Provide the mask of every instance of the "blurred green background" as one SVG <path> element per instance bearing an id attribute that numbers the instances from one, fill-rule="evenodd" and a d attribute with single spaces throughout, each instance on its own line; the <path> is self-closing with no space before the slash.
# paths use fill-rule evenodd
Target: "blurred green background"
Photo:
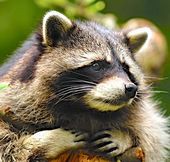
<path id="1" fill-rule="evenodd" d="M 22 42 L 26 39 L 35 28 L 41 20 L 43 15 L 47 10 L 51 9 L 55 9 L 64 13 L 68 16 L 72 18 L 90 18 L 95 15 L 103 13 L 113 13 L 116 17 L 119 24 L 121 24 L 132 18 L 138 17 L 147 19 L 151 21 L 158 26 L 165 35 L 167 39 L 170 48 L 170 1 L 166 0 L 101 0 L 103 1 L 95 0 L 0 0 L 0 63 L 3 63 L 5 59 L 9 57 L 16 48 L 20 46 Z M 167 78 L 159 82 L 157 90 L 168 92 L 166 93 L 161 93 L 156 95 L 155 98 L 161 101 L 162 107 L 167 110 L 167 114 L 170 114 L 170 55 L 167 56 L 166 62 L 164 66 L 164 70 L 161 76 Z"/>

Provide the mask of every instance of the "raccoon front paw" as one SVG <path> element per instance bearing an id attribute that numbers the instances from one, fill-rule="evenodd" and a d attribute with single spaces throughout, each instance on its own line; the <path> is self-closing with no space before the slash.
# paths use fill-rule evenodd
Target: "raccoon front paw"
<path id="1" fill-rule="evenodd" d="M 132 145 L 130 138 L 128 135 L 124 135 L 124 133 L 119 131 L 115 131 L 105 130 L 106 131 L 102 131 L 95 134 L 93 136 L 89 141 L 90 141 L 89 143 L 90 149 L 94 151 L 94 152 L 106 157 L 113 158 L 116 156 L 121 154 Z"/>
<path id="2" fill-rule="evenodd" d="M 86 138 L 87 135 L 80 132 L 70 131 L 59 128 L 58 129 L 52 130 L 41 131 L 32 135 L 25 139 L 23 143 L 24 147 L 30 150 L 36 151 L 38 150 L 43 151 L 44 154 L 46 158 L 54 158 L 56 157 L 63 152 L 67 150 L 84 147 Z"/>
<path id="3" fill-rule="evenodd" d="M 90 143 L 90 149 L 97 153 L 101 154 L 105 156 L 113 157 L 120 154 L 121 152 L 120 148 L 119 150 L 119 145 L 117 141 L 113 141 L 115 140 L 110 136 L 112 135 L 106 132 L 99 132 L 97 133 L 91 138 Z"/>
<path id="4" fill-rule="evenodd" d="M 79 148 L 85 146 L 86 144 L 87 139 L 88 135 L 87 133 L 78 132 L 74 130 L 64 130 L 66 131 L 72 134 L 69 134 L 72 136 L 72 140 L 73 144 L 72 142 L 73 146 L 72 144 L 73 148 Z"/>

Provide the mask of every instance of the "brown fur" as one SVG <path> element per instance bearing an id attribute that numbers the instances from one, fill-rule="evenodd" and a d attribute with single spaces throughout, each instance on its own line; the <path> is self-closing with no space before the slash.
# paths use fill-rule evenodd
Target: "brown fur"
<path id="1" fill-rule="evenodd" d="M 8 66 L 2 67 L 1 81 L 9 83 L 9 88 L 0 92 L 0 112 L 5 111 L 5 113 L 0 115 L 0 158 L 3 162 L 24 161 L 28 161 L 33 157 L 33 161 L 39 158 L 41 162 L 44 157 L 43 147 L 34 149 L 34 147 L 30 149 L 22 148 L 25 146 L 24 141 L 30 138 L 30 141 L 36 139 L 36 133 L 43 131 L 56 129 L 60 127 L 67 130 L 75 130 L 76 132 L 87 133 L 91 136 L 100 130 L 111 129 L 111 134 L 115 137 L 114 132 L 120 131 L 123 134 L 124 140 L 131 138 L 133 139 L 127 147 L 134 146 L 140 144 L 144 150 L 146 157 L 146 162 L 163 162 L 167 157 L 167 151 L 169 139 L 167 123 L 167 119 L 163 117 L 157 109 L 157 107 L 150 98 L 149 92 L 146 87 L 144 77 L 142 72 L 136 63 L 130 50 L 130 41 L 127 45 L 127 36 L 121 32 L 114 32 L 92 22 L 74 22 L 72 28 L 67 31 L 61 31 L 62 34 L 57 33 L 57 40 L 48 44 L 44 44 L 42 33 L 35 33 L 30 40 L 29 44 L 24 45 L 19 56 L 15 61 L 15 63 Z M 59 97 L 57 94 L 57 88 L 60 88 L 68 75 L 77 74 L 82 67 L 88 67 L 92 62 L 106 60 L 115 66 L 113 70 L 101 76 L 97 81 L 96 88 L 101 82 L 105 86 L 111 84 L 111 78 L 114 76 L 122 78 L 127 78 L 126 83 L 132 82 L 136 84 L 141 95 L 138 100 L 129 105 L 124 106 L 118 111 L 106 111 L 104 106 L 102 112 L 96 109 L 91 109 L 89 105 L 83 100 L 76 100 L 71 98 L 71 101 L 63 102 L 59 102 Z M 41 156 L 35 157 L 37 150 Z M 123 64 L 127 65 L 126 70 L 123 69 Z M 67 137 L 67 132 L 64 131 L 63 136 Z M 69 133 L 70 139 L 74 138 Z M 58 140 L 58 142 L 62 140 L 62 137 Z M 57 141 L 50 141 L 54 143 Z"/>

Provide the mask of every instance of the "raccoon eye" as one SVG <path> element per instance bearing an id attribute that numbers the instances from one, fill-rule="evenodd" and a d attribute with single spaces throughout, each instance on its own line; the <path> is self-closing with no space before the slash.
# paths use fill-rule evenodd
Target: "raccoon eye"
<path id="1" fill-rule="evenodd" d="M 97 63 L 93 63 L 91 66 L 91 69 L 94 71 L 98 72 L 98 71 L 102 70 L 102 68 L 101 64 L 96 62 Z"/>

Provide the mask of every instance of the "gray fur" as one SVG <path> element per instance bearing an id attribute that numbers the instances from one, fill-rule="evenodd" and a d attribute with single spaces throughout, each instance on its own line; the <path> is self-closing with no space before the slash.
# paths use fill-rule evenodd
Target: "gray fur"
<path id="1" fill-rule="evenodd" d="M 168 157 L 168 152 L 170 140 L 169 134 L 168 121 L 160 112 L 156 103 L 151 98 L 150 90 L 147 86 L 144 79 L 144 75 L 135 61 L 131 52 L 129 49 L 126 34 L 120 31 L 111 31 L 104 27 L 93 22 L 73 22 L 72 28 L 67 31 L 50 45 L 44 43 L 42 33 L 36 33 L 33 37 L 37 39 L 31 39 L 31 43 L 26 43 L 26 47 L 15 63 L 11 65 L 2 72 L 1 81 L 10 83 L 10 87 L 0 93 L 0 111 L 8 109 L 7 115 L 0 115 L 0 158 L 2 162 L 27 161 L 31 158 L 41 161 L 46 160 L 47 155 L 52 154 L 43 151 L 43 147 L 47 147 L 52 144 L 49 139 L 55 140 L 51 148 L 53 155 L 56 155 L 55 150 L 60 153 L 66 149 L 60 150 L 61 145 L 57 145 L 57 140 L 63 141 L 67 134 L 65 130 L 73 130 L 81 133 L 83 138 L 87 133 L 89 138 L 98 132 L 107 129 L 111 130 L 111 133 L 115 139 L 115 132 L 120 131 L 125 138 L 128 144 L 124 143 L 122 151 L 139 144 L 144 150 L 146 158 L 146 162 L 164 162 Z M 126 81 L 131 74 L 134 77 L 138 85 L 138 90 L 146 93 L 141 93 L 139 100 L 116 111 L 101 111 L 97 109 L 93 109 L 83 100 L 78 101 L 74 98 L 67 102 L 59 102 L 59 97 L 56 92 L 57 87 L 60 83 L 61 78 L 72 70 L 79 69 L 90 64 L 98 59 L 102 59 L 113 58 L 115 66 L 117 69 L 97 83 L 97 85 L 113 76 L 122 76 L 123 73 Z M 79 147 L 80 143 L 73 143 L 74 133 L 68 132 L 68 148 Z M 21 78 L 25 78 L 25 71 L 26 67 L 30 67 L 31 77 L 26 77 L 26 82 Z M 128 70 L 130 74 L 125 74 L 122 67 L 123 64 L 127 64 L 129 68 Z M 39 138 L 38 134 L 45 131 L 45 135 L 42 138 L 40 143 L 36 143 Z M 56 135 L 57 139 L 53 137 L 58 130 L 61 130 Z M 37 149 L 34 142 L 41 147 Z M 33 142 L 33 147 L 28 146 Z M 65 146 L 66 142 L 61 144 Z M 41 156 L 35 157 L 36 154 Z M 33 56 L 37 59 L 32 59 Z M 117 136 L 118 140 L 121 137 Z"/>

